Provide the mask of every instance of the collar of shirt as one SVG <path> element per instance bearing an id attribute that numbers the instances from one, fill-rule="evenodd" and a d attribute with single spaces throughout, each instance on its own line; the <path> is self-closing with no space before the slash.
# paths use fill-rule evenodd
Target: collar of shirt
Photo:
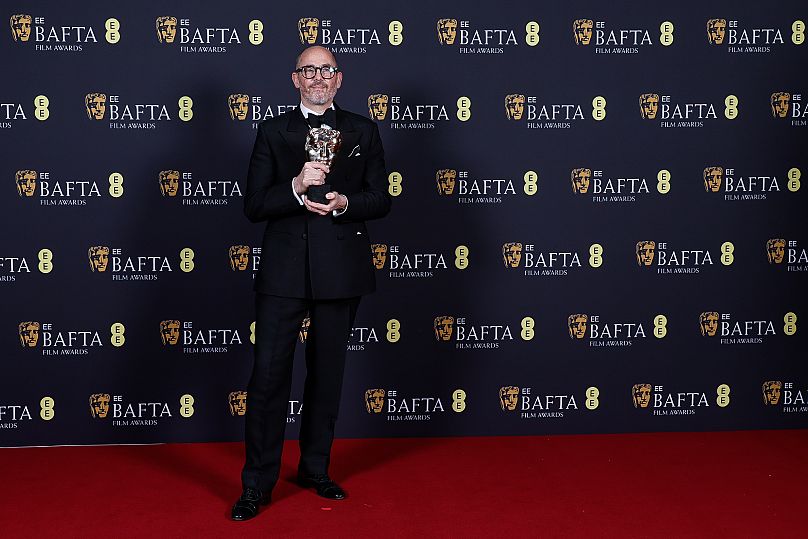
<path id="1" fill-rule="evenodd" d="M 311 113 L 317 115 L 317 113 L 303 105 L 302 102 L 299 104 L 299 108 L 305 119 L 306 118 L 307 120 L 309 113 Z M 335 108 L 333 102 L 329 108 L 334 109 Z"/>

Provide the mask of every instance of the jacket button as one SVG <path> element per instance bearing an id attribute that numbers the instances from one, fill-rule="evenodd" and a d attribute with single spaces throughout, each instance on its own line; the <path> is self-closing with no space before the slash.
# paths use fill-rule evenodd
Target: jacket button
<path id="1" fill-rule="evenodd" d="M 307 234 L 305 233 L 302 234 L 302 239 L 306 240 L 307 238 Z"/>

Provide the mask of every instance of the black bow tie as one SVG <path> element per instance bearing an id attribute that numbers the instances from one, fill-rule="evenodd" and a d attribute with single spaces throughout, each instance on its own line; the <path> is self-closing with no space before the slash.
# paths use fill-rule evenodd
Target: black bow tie
<path id="1" fill-rule="evenodd" d="M 319 128 L 323 123 L 336 130 L 336 115 L 334 109 L 329 108 L 325 110 L 322 115 L 317 115 L 310 111 L 307 118 L 308 125 L 312 128 Z"/>

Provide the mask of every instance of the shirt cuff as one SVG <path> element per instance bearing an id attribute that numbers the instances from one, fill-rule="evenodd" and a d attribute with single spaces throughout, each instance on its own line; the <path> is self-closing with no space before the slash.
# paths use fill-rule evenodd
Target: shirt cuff
<path id="1" fill-rule="evenodd" d="M 341 195 L 345 197 L 346 203 L 345 207 L 340 210 L 334 210 L 333 209 L 332 214 L 335 218 L 343 214 L 347 211 L 348 207 L 348 197 L 344 195 Z"/>
<path id="2" fill-rule="evenodd" d="M 304 203 L 300 195 L 297 194 L 294 188 L 294 176 L 292 179 L 292 192 L 296 200 L 298 201 L 299 205 L 304 205 Z"/>

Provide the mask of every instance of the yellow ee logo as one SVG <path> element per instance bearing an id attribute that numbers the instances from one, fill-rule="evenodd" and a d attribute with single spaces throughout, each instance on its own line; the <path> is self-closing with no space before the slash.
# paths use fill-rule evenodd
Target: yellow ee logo
<path id="1" fill-rule="evenodd" d="M 254 320 L 250 325 L 249 327 L 250 331 L 250 340 L 251 344 L 255 344 L 255 333 L 256 323 Z"/>
<path id="2" fill-rule="evenodd" d="M 801 170 L 795 167 L 788 170 L 787 176 L 788 180 L 787 187 L 790 192 L 797 192 L 800 188 L 801 184 L 800 180 L 801 176 Z"/>
<path id="3" fill-rule="evenodd" d="M 523 340 L 528 341 L 533 339 L 535 335 L 535 321 L 531 316 L 527 316 L 522 319 L 520 323 L 521 329 L 520 335 Z"/>
<path id="4" fill-rule="evenodd" d="M 455 250 L 455 266 L 459 269 L 463 270 L 467 268 L 469 264 L 468 256 L 469 254 L 469 250 L 467 246 L 463 245 L 459 245 Z"/>
<path id="5" fill-rule="evenodd" d="M 38 261 L 39 259 L 38 267 L 39 271 L 46 274 L 51 272 L 53 269 L 53 254 L 51 250 L 47 248 L 42 248 L 38 253 Z"/>
<path id="6" fill-rule="evenodd" d="M 34 98 L 34 103 L 35 109 L 34 114 L 37 119 L 41 121 L 47 120 L 49 116 L 49 100 L 47 96 L 43 95 L 39 95 Z"/>
<path id="7" fill-rule="evenodd" d="M 263 33 L 264 26 L 261 20 L 255 19 L 250 21 L 248 26 L 249 34 L 248 38 L 250 43 L 255 46 L 260 45 L 263 41 L 264 38 Z"/>
<path id="8" fill-rule="evenodd" d="M 471 118 L 471 99 L 465 96 L 461 96 L 457 101 L 457 113 L 456 113 L 458 120 L 465 122 Z"/>
<path id="9" fill-rule="evenodd" d="M 49 396 L 44 396 L 40 401 L 40 416 L 42 420 L 48 421 L 52 420 L 55 414 L 54 409 L 55 402 L 53 398 Z"/>
<path id="10" fill-rule="evenodd" d="M 537 21 L 529 21 L 525 27 L 526 32 L 525 41 L 527 45 L 532 47 L 538 45 L 540 41 L 540 34 L 539 36 L 540 26 Z"/>
<path id="11" fill-rule="evenodd" d="M 121 322 L 117 322 L 112 324 L 110 328 L 111 334 L 111 344 L 116 347 L 120 347 L 124 345 L 125 341 L 125 327 Z"/>
<path id="12" fill-rule="evenodd" d="M 195 265 L 193 261 L 195 254 L 192 248 L 183 248 L 180 252 L 180 267 L 181 271 L 185 272 L 189 272 L 193 271 Z"/>
<path id="13" fill-rule="evenodd" d="M 653 324 L 654 328 L 653 333 L 656 338 L 664 338 L 667 334 L 667 330 L 666 326 L 667 324 L 667 320 L 666 315 L 660 314 L 655 316 L 653 320 Z"/>
<path id="14" fill-rule="evenodd" d="M 593 120 L 600 121 L 606 118 L 606 101 L 605 97 L 601 96 L 597 96 L 593 99 L 592 104 L 593 108 L 592 113 Z"/>
<path id="15" fill-rule="evenodd" d="M 523 189 L 526 195 L 531 196 L 535 195 L 537 192 L 537 184 L 538 176 L 537 172 L 532 170 L 528 170 L 524 175 L 524 185 Z"/>
<path id="16" fill-rule="evenodd" d="M 386 325 L 387 332 L 386 335 L 388 342 L 394 343 L 400 341 L 400 322 L 396 319 L 389 319 Z"/>
<path id="17" fill-rule="evenodd" d="M 466 392 L 461 389 L 456 389 L 452 394 L 452 410 L 458 413 L 462 412 L 466 409 L 466 405 L 465 401 L 466 397 Z"/>
<path id="18" fill-rule="evenodd" d="M 598 408 L 599 404 L 599 390 L 597 387 L 593 386 L 586 389 L 585 396 L 586 396 L 585 403 L 586 408 L 590 410 L 594 410 Z"/>
<path id="19" fill-rule="evenodd" d="M 603 256 L 604 250 L 601 244 L 595 243 L 590 246 L 589 251 L 590 256 L 589 261 L 590 266 L 594 268 L 599 268 L 603 263 Z"/>
<path id="20" fill-rule="evenodd" d="M 673 44 L 674 40 L 674 26 L 672 22 L 668 21 L 663 21 L 660 26 L 660 44 L 664 46 L 669 46 Z"/>
<path id="21" fill-rule="evenodd" d="M 784 317 L 784 323 L 785 321 L 784 329 L 784 333 L 790 336 L 795 334 L 797 330 L 796 322 L 797 320 L 797 315 L 793 312 L 788 312 Z"/>
<path id="22" fill-rule="evenodd" d="M 717 387 L 717 397 L 716 402 L 719 407 L 725 407 L 729 405 L 730 401 L 730 387 L 726 384 L 722 384 Z"/>
<path id="23" fill-rule="evenodd" d="M 391 45 L 396 46 L 400 45 L 403 41 L 403 24 L 397 20 L 393 20 L 388 24 L 389 33 L 388 40 Z"/>
<path id="24" fill-rule="evenodd" d="M 739 113 L 738 108 L 739 103 L 738 98 L 734 95 L 728 95 L 725 99 L 725 117 L 728 119 L 733 120 L 737 118 Z"/>
<path id="25" fill-rule="evenodd" d="M 726 266 L 731 265 L 734 261 L 734 247 L 733 243 L 729 242 L 725 242 L 720 246 L 721 254 L 720 259 L 722 264 Z"/>
<path id="26" fill-rule="evenodd" d="M 390 195 L 395 197 L 400 195 L 403 190 L 402 184 L 403 178 L 401 174 L 396 171 L 392 171 L 388 176 L 388 191 Z"/>
<path id="27" fill-rule="evenodd" d="M 194 397 L 189 394 L 185 394 L 180 397 L 180 415 L 185 418 L 189 418 L 193 415 L 195 410 L 193 406 L 194 402 Z"/>
<path id="28" fill-rule="evenodd" d="M 181 120 L 186 122 L 191 120 L 193 117 L 193 100 L 188 96 L 183 96 L 178 100 L 179 110 L 179 117 Z"/>
<path id="29" fill-rule="evenodd" d="M 121 197 L 124 192 L 123 182 L 124 184 L 124 178 L 122 174 L 118 172 L 114 172 L 110 174 L 108 179 L 109 183 L 109 193 L 111 197 L 117 198 Z"/>
<path id="30" fill-rule="evenodd" d="M 115 44 L 119 42 L 121 38 L 120 31 L 120 22 L 115 18 L 109 18 L 105 21 L 104 26 L 106 30 L 105 37 L 106 41 L 111 44 Z"/>
<path id="31" fill-rule="evenodd" d="M 802 45 L 805 40 L 805 23 L 801 20 L 795 20 L 792 25 L 792 34 L 791 38 L 793 43 L 796 45 Z"/>
<path id="32" fill-rule="evenodd" d="M 657 189 L 659 193 L 664 195 L 670 192 L 670 180 L 671 176 L 669 170 L 663 169 L 658 172 L 657 177 L 658 181 L 657 185 Z"/>

